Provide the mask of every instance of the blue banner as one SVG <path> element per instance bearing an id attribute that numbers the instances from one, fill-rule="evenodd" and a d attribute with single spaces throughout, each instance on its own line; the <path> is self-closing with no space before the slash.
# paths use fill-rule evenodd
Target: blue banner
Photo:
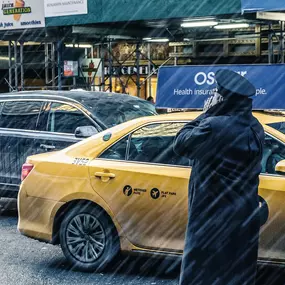
<path id="1" fill-rule="evenodd" d="M 212 95 L 216 87 L 215 78 L 215 72 L 220 69 L 229 69 L 239 73 L 253 83 L 256 88 L 256 94 L 253 98 L 253 103 L 254 109 L 285 109 L 285 65 L 227 65 L 205 66 L 179 66 L 160 67 L 158 75 L 158 82 L 156 103 L 156 107 L 161 108 L 190 108 L 194 109 L 203 107 L 205 100 Z"/>
<path id="2" fill-rule="evenodd" d="M 241 2 L 242 8 L 242 12 L 247 12 L 266 11 L 276 11 L 285 10 L 285 4 L 284 0 L 242 0 Z"/>

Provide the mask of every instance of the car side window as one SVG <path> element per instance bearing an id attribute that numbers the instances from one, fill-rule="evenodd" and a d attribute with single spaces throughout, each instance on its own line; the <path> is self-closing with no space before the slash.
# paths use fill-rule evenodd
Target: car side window
<path id="1" fill-rule="evenodd" d="M 47 131 L 52 132 L 74 134 L 77 127 L 88 126 L 92 126 L 95 124 L 77 108 L 71 105 L 60 103 L 52 103 L 49 108 L 47 123 Z"/>
<path id="2" fill-rule="evenodd" d="M 280 142 L 274 138 L 268 135 L 265 136 L 265 141 L 264 145 L 262 163 L 262 173 L 275 174 L 277 174 L 275 170 L 275 167 L 278 162 L 285 159 L 285 146 Z"/>
<path id="3" fill-rule="evenodd" d="M 191 161 L 185 157 L 178 156 L 173 150 L 174 139 L 177 133 L 186 123 L 178 123 L 158 123 L 149 125 L 142 128 L 134 132 L 131 136 L 129 144 L 129 149 L 128 153 L 127 160 L 132 161 L 153 163 L 162 164 L 174 165 L 189 166 L 191 165 Z"/>
<path id="4" fill-rule="evenodd" d="M 118 142 L 113 145 L 100 155 L 99 158 L 111 159 L 116 160 L 125 160 L 126 158 L 126 154 L 128 142 L 128 136 L 126 136 Z"/>
<path id="5" fill-rule="evenodd" d="M 39 116 L 43 103 L 39 101 L 40 102 L 34 101 L 8 101 L 3 103 L 1 110 L 0 127 L 3 128 L 19 129 L 28 130 L 36 130 L 36 128 Z"/>

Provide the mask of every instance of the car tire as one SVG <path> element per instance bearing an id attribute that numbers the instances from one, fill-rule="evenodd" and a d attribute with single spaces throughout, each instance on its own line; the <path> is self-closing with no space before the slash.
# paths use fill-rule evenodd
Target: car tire
<path id="1" fill-rule="evenodd" d="M 97 272 L 102 270 L 111 263 L 111 262 L 120 251 L 120 246 L 117 232 L 112 222 L 105 212 L 98 207 L 91 205 L 83 205 L 81 204 L 76 206 L 67 213 L 62 222 L 60 228 L 60 242 L 62 250 L 68 262 L 72 265 L 72 269 L 91 272 Z"/>

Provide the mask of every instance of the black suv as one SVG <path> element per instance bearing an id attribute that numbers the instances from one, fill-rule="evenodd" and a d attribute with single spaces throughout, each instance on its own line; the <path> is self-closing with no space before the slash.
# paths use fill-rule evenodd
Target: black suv
<path id="1" fill-rule="evenodd" d="M 27 156 L 48 151 L 60 150 L 91 135 L 123 122 L 139 117 L 156 114 L 155 107 L 150 103 L 144 100 L 128 95 L 112 93 L 76 91 L 36 91 L 34 92 L 23 92 L 4 94 L 0 94 L 0 150 L 1 154 L 0 167 L 0 197 L 17 197 L 17 193 L 19 189 L 21 170 L 22 165 L 25 161 Z"/>

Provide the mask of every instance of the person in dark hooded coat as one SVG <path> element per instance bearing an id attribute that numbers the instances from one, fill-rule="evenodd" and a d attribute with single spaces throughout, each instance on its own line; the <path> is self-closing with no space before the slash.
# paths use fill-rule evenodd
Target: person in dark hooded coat
<path id="1" fill-rule="evenodd" d="M 216 73 L 217 93 L 205 103 L 206 111 L 195 120 L 185 125 L 175 138 L 174 150 L 178 155 L 193 159 L 193 164 L 189 187 L 188 221 L 180 280 L 180 285 L 253 285 L 255 281 L 260 223 L 258 194 L 259 176 L 261 171 L 262 149 L 264 138 L 264 131 L 262 126 L 252 114 L 252 101 L 251 96 L 255 95 L 256 89 L 248 80 L 233 71 L 225 70 L 220 70 Z"/>

